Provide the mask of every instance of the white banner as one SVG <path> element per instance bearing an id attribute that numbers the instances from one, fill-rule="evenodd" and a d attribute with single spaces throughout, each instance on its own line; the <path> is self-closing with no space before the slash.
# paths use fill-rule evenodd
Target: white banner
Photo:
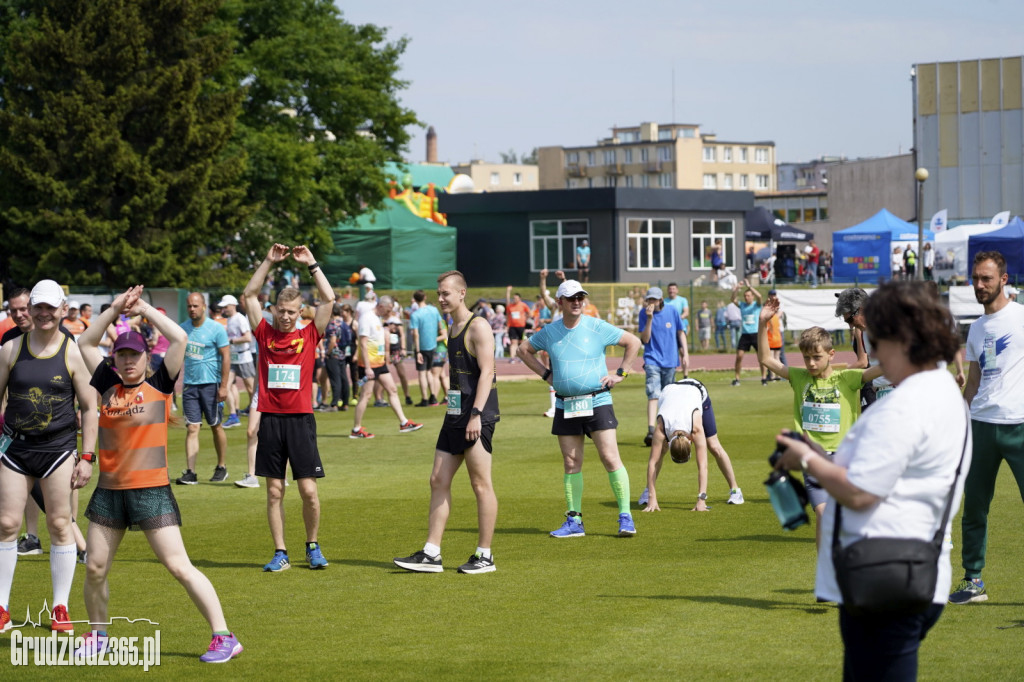
<path id="1" fill-rule="evenodd" d="M 778 294 L 786 320 L 786 329 L 800 331 L 817 326 L 829 331 L 845 330 L 850 327 L 840 318 L 835 316 L 836 295 L 844 289 L 779 289 Z M 874 290 L 869 289 L 868 294 Z"/>
<path id="2" fill-rule="evenodd" d="M 995 215 L 992 219 L 990 224 L 1002 226 L 1005 225 L 1009 222 L 1010 218 L 1010 211 L 1004 211 Z"/>
<path id="3" fill-rule="evenodd" d="M 930 230 L 937 233 L 945 230 L 947 226 L 947 221 L 948 213 L 947 209 L 942 209 L 933 215 L 930 222 Z"/>

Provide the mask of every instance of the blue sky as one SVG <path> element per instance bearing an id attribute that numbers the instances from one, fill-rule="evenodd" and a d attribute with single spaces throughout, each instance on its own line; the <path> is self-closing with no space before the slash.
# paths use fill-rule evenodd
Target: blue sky
<path id="1" fill-rule="evenodd" d="M 672 73 L 675 69 L 675 123 L 694 123 L 728 141 L 774 140 L 779 162 L 808 160 L 822 155 L 885 156 L 908 151 L 912 144 L 911 66 L 915 63 L 1012 56 L 1024 51 L 1019 31 L 1024 22 L 1024 3 L 1019 0 L 976 0 L 972 2 L 900 0 L 835 3 L 799 0 L 706 2 L 639 0 L 629 3 L 604 0 L 498 3 L 455 0 L 439 3 L 369 0 L 336 0 L 347 22 L 388 27 L 390 39 L 406 36 L 411 40 L 402 61 L 401 77 L 410 82 L 400 99 L 438 132 L 440 160 L 454 163 L 476 158 L 497 162 L 501 151 L 527 152 L 535 146 L 582 146 L 608 136 L 612 125 L 635 125 L 643 121 L 670 122 L 673 117 Z M 415 129 L 406 159 L 421 162 L 425 157 L 424 129 Z"/>

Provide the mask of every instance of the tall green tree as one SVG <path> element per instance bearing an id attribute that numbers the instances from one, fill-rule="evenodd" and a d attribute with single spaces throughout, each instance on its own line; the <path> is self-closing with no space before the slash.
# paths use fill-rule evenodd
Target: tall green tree
<path id="1" fill-rule="evenodd" d="M 218 0 L 4 0 L 0 2 L 0 227 L 4 244 L 0 252 L 0 267 L 6 277 L 25 284 L 46 276 L 71 284 L 100 284 L 118 288 L 138 281 L 150 286 L 216 286 L 242 282 L 248 264 L 229 258 L 236 235 L 251 213 L 244 187 L 244 156 L 240 147 L 230 147 L 242 94 L 240 86 L 211 79 L 233 56 L 227 28 L 211 30 Z"/>
<path id="2" fill-rule="evenodd" d="M 409 140 L 408 128 L 418 123 L 414 114 L 400 103 L 398 94 L 407 84 L 397 77 L 406 40 L 387 41 L 386 30 L 372 25 L 356 26 L 348 23 L 330 0 L 228 0 L 220 13 L 224 23 L 233 29 L 235 57 L 220 74 L 223 82 L 244 84 L 245 93 L 233 143 L 245 150 L 248 160 L 245 175 L 249 199 L 259 207 L 241 232 L 242 243 L 260 258 L 270 241 L 310 244 L 316 251 L 330 248 L 329 228 L 379 204 L 388 190 L 383 168 L 386 161 L 401 161 L 401 152 Z"/>

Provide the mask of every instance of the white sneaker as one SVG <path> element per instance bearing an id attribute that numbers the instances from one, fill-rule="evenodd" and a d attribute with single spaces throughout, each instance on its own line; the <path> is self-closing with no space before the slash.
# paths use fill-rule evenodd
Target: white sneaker
<path id="1" fill-rule="evenodd" d="M 549 418 L 553 418 L 555 415 L 555 409 L 552 408 L 547 411 L 544 412 L 544 416 Z"/>
<path id="2" fill-rule="evenodd" d="M 242 479 L 234 482 L 236 486 L 242 488 L 259 488 L 260 486 L 258 479 L 254 476 L 246 473 Z"/>
<path id="3" fill-rule="evenodd" d="M 740 488 L 736 488 L 731 491 L 728 499 L 727 504 L 740 505 L 744 504 L 744 498 L 742 492 Z"/>
<path id="4" fill-rule="evenodd" d="M 649 490 L 645 487 L 640 496 L 638 501 L 638 505 L 642 507 L 647 505 L 649 501 Z"/>

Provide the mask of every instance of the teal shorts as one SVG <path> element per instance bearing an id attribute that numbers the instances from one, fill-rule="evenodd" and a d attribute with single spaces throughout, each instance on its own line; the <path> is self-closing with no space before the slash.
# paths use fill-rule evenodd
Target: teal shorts
<path id="1" fill-rule="evenodd" d="M 85 513 L 90 522 L 106 527 L 119 530 L 152 530 L 173 525 L 181 526 L 181 515 L 171 488 L 166 486 L 136 489 L 114 490 L 99 488 L 95 490 Z"/>

